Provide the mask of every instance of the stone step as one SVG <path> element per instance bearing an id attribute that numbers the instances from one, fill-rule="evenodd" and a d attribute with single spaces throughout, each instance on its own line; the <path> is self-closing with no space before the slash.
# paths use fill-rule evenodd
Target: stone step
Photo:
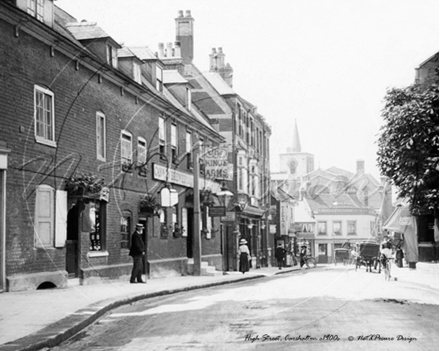
<path id="1" fill-rule="evenodd" d="M 210 266 L 207 261 L 202 261 L 201 264 L 201 275 L 204 276 L 213 276 L 222 275 L 223 273 L 218 271 L 217 272 L 215 266 Z M 189 258 L 187 266 L 188 274 L 192 275 L 194 272 L 194 260 Z"/>

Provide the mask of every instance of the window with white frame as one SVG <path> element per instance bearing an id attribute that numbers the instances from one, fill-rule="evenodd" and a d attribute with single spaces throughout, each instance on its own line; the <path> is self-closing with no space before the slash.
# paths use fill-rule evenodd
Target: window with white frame
<path id="1" fill-rule="evenodd" d="M 318 235 L 326 235 L 327 233 L 327 222 L 323 221 L 319 221 L 321 222 L 318 222 Z"/>
<path id="2" fill-rule="evenodd" d="M 120 247 L 124 249 L 129 249 L 130 247 L 130 240 L 132 221 L 132 217 L 131 212 L 127 211 L 123 211 L 121 218 L 120 229 L 121 238 L 120 243 Z"/>
<path id="3" fill-rule="evenodd" d="M 113 68 L 117 68 L 118 64 L 117 63 L 117 49 L 113 46 L 109 44 L 107 46 L 107 63 L 111 65 Z"/>
<path id="4" fill-rule="evenodd" d="M 139 167 L 140 166 L 145 166 L 146 162 L 147 152 L 146 143 L 146 139 L 145 139 L 142 137 L 138 137 L 137 151 L 138 155 L 138 159 L 137 159 Z"/>
<path id="5" fill-rule="evenodd" d="M 178 161 L 178 146 L 177 129 L 177 125 L 173 124 L 171 126 L 171 151 L 172 161 L 173 163 L 177 163 Z"/>
<path id="6" fill-rule="evenodd" d="M 105 233 L 106 203 L 105 201 L 90 201 L 87 205 L 86 203 L 85 213 L 89 212 L 91 226 L 89 235 L 90 239 L 90 244 L 89 251 L 105 251 Z"/>
<path id="7" fill-rule="evenodd" d="M 106 159 L 106 119 L 104 114 L 100 112 L 96 112 L 96 136 L 97 154 L 97 158 L 100 160 L 105 161 Z"/>
<path id="8" fill-rule="evenodd" d="M 34 110 L 35 126 L 35 136 L 37 142 L 46 144 L 52 146 L 56 146 L 55 139 L 55 127 L 54 104 L 54 94 L 49 90 L 39 86 L 35 86 L 34 93 L 34 104 L 35 112 Z"/>
<path id="9" fill-rule="evenodd" d="M 131 168 L 132 162 L 132 137 L 131 133 L 122 130 L 121 135 L 121 162 L 123 170 L 126 171 Z"/>
<path id="10" fill-rule="evenodd" d="M 43 22 L 44 18 L 44 0 L 27 0 L 27 13 L 34 17 L 36 17 L 39 21 Z"/>
<path id="11" fill-rule="evenodd" d="M 161 92 L 163 91 L 163 71 L 161 67 L 159 67 L 156 63 L 156 89 Z"/>
<path id="12" fill-rule="evenodd" d="M 191 110 L 192 103 L 191 100 L 192 99 L 191 90 L 189 87 L 186 88 L 187 92 L 187 109 L 190 110 Z"/>
<path id="13" fill-rule="evenodd" d="M 190 131 L 186 131 L 186 137 L 185 150 L 187 157 L 187 168 L 190 169 L 193 167 L 192 160 L 192 134 Z"/>
<path id="14" fill-rule="evenodd" d="M 137 83 L 142 84 L 141 68 L 139 64 L 135 62 L 133 64 L 133 73 L 134 79 Z"/>
<path id="15" fill-rule="evenodd" d="M 342 222 L 340 221 L 333 221 L 332 226 L 333 226 L 332 230 L 334 235 L 342 235 Z"/>
<path id="16" fill-rule="evenodd" d="M 356 235 L 356 221 L 347 221 L 347 234 L 350 235 Z"/>
<path id="17" fill-rule="evenodd" d="M 159 118 L 158 122 L 159 126 L 159 150 L 160 156 L 162 159 L 166 157 L 165 152 L 166 135 L 165 126 L 165 122 L 164 118 L 160 117 Z"/>

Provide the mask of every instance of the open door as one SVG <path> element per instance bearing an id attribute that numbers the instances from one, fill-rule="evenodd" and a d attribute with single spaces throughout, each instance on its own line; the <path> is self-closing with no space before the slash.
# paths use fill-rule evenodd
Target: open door
<path id="1" fill-rule="evenodd" d="M 77 278 L 79 271 L 79 243 L 78 239 L 79 235 L 79 207 L 77 203 L 73 203 L 68 213 L 67 218 L 67 228 L 66 251 L 66 269 L 69 278 Z"/>

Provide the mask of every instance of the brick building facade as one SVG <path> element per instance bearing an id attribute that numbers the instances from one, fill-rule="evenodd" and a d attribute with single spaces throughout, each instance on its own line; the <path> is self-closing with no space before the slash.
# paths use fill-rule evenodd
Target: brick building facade
<path id="1" fill-rule="evenodd" d="M 0 118 L 0 290 L 17 291 L 49 286 L 66 286 L 68 277 L 77 277 L 84 284 L 103 279 L 127 277 L 133 263 L 128 255 L 130 238 L 135 222 L 145 223 L 144 239 L 147 245 L 146 274 L 151 277 L 187 274 L 187 262 L 191 255 L 193 215 L 190 206 L 194 173 L 186 161 L 199 137 L 207 144 L 214 145 L 224 140 L 209 123 L 196 118 L 188 108 L 170 100 L 164 91 L 159 74 L 165 66 L 158 59 L 148 60 L 119 45 L 96 24 L 77 21 L 48 0 L 36 1 L 36 8 L 29 8 L 26 1 L 19 0 L 0 3 L 0 75 L 2 79 L 0 105 L 3 112 Z M 148 194 L 160 201 L 163 188 L 177 194 L 177 202 L 164 206 L 153 216 L 141 207 L 141 198 Z M 202 239 L 202 253 L 208 257 L 220 255 L 220 239 L 211 232 Z M 100 184 L 89 192 L 79 193 L 77 188 L 82 176 Z M 209 218 L 211 228 L 219 225 L 219 218 Z"/>

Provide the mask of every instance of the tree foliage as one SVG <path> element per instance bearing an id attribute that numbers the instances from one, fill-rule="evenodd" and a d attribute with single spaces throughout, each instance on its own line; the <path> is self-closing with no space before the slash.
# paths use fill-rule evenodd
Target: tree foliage
<path id="1" fill-rule="evenodd" d="M 400 197 L 409 199 L 413 214 L 421 214 L 428 213 L 437 214 L 438 208 L 439 160 L 439 93 L 438 83 L 425 88 L 415 84 L 406 88 L 398 89 L 394 88 L 388 91 L 385 97 L 385 104 L 382 114 L 385 123 L 381 128 L 378 143 L 378 164 L 382 174 L 388 177 L 394 185 L 398 187 Z"/>

